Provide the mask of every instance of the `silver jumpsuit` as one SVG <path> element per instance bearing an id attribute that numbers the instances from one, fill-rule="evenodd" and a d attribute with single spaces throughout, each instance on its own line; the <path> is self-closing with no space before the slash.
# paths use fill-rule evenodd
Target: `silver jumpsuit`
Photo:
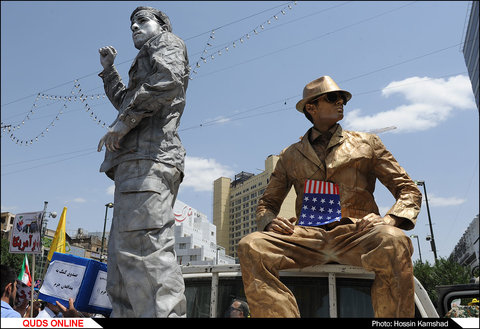
<path id="1" fill-rule="evenodd" d="M 121 148 L 114 152 L 106 150 L 105 159 L 99 170 L 115 181 L 114 212 L 108 247 L 108 268 L 107 289 L 113 308 L 111 317 L 184 317 L 186 313 L 183 278 L 175 257 L 173 229 L 174 224 L 173 207 L 180 183 L 183 177 L 185 152 L 177 132 L 185 104 L 185 96 L 189 77 L 188 58 L 184 42 L 172 33 L 167 31 L 147 41 L 140 50 L 129 71 L 129 83 L 126 87 L 114 66 L 104 69 L 99 75 L 103 80 L 106 94 L 119 113 L 116 120 L 121 120 L 132 129 L 120 141 Z"/>

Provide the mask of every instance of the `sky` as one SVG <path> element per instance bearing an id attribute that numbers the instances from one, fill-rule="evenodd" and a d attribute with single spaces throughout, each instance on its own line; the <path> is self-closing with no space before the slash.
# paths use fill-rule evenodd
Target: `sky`
<path id="1" fill-rule="evenodd" d="M 180 137 L 187 152 L 185 176 L 177 198 L 204 214 L 212 221 L 213 181 L 221 176 L 232 178 L 241 171 L 257 174 L 263 172 L 265 159 L 297 141 L 312 125 L 295 108 L 307 83 L 323 75 L 330 75 L 340 86 L 353 94 L 340 124 L 347 130 L 376 131 L 387 148 L 413 179 L 425 182 L 438 257 L 448 257 L 478 211 L 479 110 L 476 106 L 462 51 L 470 1 L 372 1 L 284 1 L 229 1 L 95 2 L 1 1 L 1 119 L 2 123 L 1 144 L 1 211 L 16 213 L 41 211 L 47 200 L 47 212 L 58 212 L 57 218 L 48 218 L 48 227 L 55 230 L 63 208 L 67 207 L 67 232 L 75 232 L 79 227 L 90 232 L 103 231 L 106 204 L 113 201 L 113 182 L 98 170 L 105 153 L 96 151 L 98 142 L 117 113 L 104 95 L 98 49 L 107 45 L 113 45 L 118 53 L 115 63 L 124 81 L 128 83 L 128 70 L 138 51 L 132 44 L 129 16 L 140 5 L 156 7 L 169 15 L 175 33 L 186 42 L 192 73 L 188 87 L 186 105 L 179 129 Z M 430 233 L 425 199 L 415 228 L 404 233 L 418 236 L 419 248 L 415 238 L 413 259 L 434 260 L 427 238 Z M 379 181 L 374 193 L 382 215 L 394 204 L 394 198 Z M 108 232 L 113 212 L 110 208 L 106 218 Z"/>

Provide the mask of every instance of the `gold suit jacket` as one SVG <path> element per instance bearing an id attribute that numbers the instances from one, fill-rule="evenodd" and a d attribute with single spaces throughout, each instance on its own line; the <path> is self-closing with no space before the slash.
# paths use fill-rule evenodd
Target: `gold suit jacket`
<path id="1" fill-rule="evenodd" d="M 338 125 L 328 145 L 327 155 L 324 164 L 320 161 L 309 141 L 310 129 L 300 141 L 288 147 L 282 151 L 268 185 L 257 207 L 257 226 L 260 231 L 275 218 L 279 211 L 285 197 L 293 184 L 297 195 L 295 208 L 297 218 L 299 218 L 303 199 L 305 180 L 309 179 L 333 182 L 339 185 L 342 214 L 342 218 L 349 218 L 348 222 L 355 222 L 370 213 L 380 214 L 374 198 L 375 183 L 377 178 L 391 192 L 396 201 L 386 215 L 393 215 L 403 219 L 400 228 L 409 230 L 414 227 L 421 205 L 422 195 L 416 185 L 383 144 L 378 136 L 368 133 L 349 131 L 344 130 Z"/>

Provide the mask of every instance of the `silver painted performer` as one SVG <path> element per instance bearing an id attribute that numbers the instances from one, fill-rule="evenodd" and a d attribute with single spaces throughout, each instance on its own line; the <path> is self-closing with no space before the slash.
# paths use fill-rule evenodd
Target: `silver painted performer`
<path id="1" fill-rule="evenodd" d="M 185 44 L 180 38 L 173 34 L 169 18 L 162 11 L 149 7 L 137 7 L 130 16 L 133 44 L 139 51 L 130 69 L 128 87 L 124 84 L 114 65 L 114 61 L 117 51 L 111 46 L 99 48 L 100 62 L 104 69 L 99 75 L 103 81 L 106 94 L 118 112 L 118 116 L 98 145 L 99 153 L 106 146 L 105 158 L 99 170 L 115 181 L 114 212 L 108 247 L 108 268 L 107 289 L 113 308 L 111 317 L 184 317 L 186 313 L 183 278 L 175 257 L 173 229 L 174 225 L 173 206 L 183 177 L 185 152 L 177 132 L 185 104 L 186 91 L 189 77 L 188 58 Z"/>

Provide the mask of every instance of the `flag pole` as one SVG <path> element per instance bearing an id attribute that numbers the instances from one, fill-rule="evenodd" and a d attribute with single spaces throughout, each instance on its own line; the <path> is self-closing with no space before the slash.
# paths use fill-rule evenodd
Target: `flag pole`
<path id="1" fill-rule="evenodd" d="M 43 267 L 43 272 L 40 278 L 41 282 L 40 280 L 39 291 L 40 289 L 41 288 L 43 284 L 44 278 L 46 274 L 47 269 L 49 265 L 48 261 L 45 261 L 45 263 Z"/>
<path id="2" fill-rule="evenodd" d="M 32 254 L 32 264 L 31 279 L 32 279 L 31 286 L 31 308 L 30 306 L 31 312 L 31 316 L 33 319 L 33 302 L 34 298 L 35 274 L 35 264 L 36 254 Z M 44 220 L 46 215 L 48 202 L 44 200 L 44 208 L 42 214 L 41 228 L 42 226 L 43 228 Z M 42 241 L 40 239 L 40 246 L 42 245 Z M 42 240 L 43 236 L 42 233 L 40 238 Z M 40 247 L 40 251 L 44 249 L 41 247 Z M 43 255 L 43 252 L 41 252 L 40 255 Z M 44 271 L 43 275 L 45 274 L 45 272 Z M 43 276 L 42 277 L 42 282 L 43 280 Z"/>
<path id="3" fill-rule="evenodd" d="M 34 280 L 35 274 L 35 254 L 32 254 L 32 262 L 31 281 L 31 300 L 30 311 L 30 315 L 33 319 L 33 308 L 34 298 L 34 294 L 35 278 Z"/>
<path id="4" fill-rule="evenodd" d="M 44 207 L 42 217 L 42 229 L 43 231 L 41 235 L 41 239 L 43 239 L 47 230 L 47 229 L 46 225 L 44 231 L 43 228 L 45 218 L 48 202 L 46 201 L 44 201 Z M 48 265 L 46 261 L 43 261 L 43 272 L 40 277 L 39 291 L 43 284 L 44 277 L 46 273 L 46 268 L 47 270 Z M 42 241 L 42 246 L 41 251 L 42 249 L 41 257 L 43 257 L 43 243 Z"/>
<path id="5" fill-rule="evenodd" d="M 47 263 L 44 267 L 42 277 L 42 286 L 50 262 L 53 255 L 53 252 L 57 251 L 57 247 L 59 243 L 59 242 L 65 244 L 65 227 L 66 213 L 67 209 L 65 206 L 63 210 L 58 224 L 57 227 L 54 237 L 50 246 L 50 250 L 47 257 Z M 61 234 L 63 234 L 63 238 L 61 240 L 60 237 Z M 63 248 L 62 253 L 65 253 L 65 248 Z"/>

